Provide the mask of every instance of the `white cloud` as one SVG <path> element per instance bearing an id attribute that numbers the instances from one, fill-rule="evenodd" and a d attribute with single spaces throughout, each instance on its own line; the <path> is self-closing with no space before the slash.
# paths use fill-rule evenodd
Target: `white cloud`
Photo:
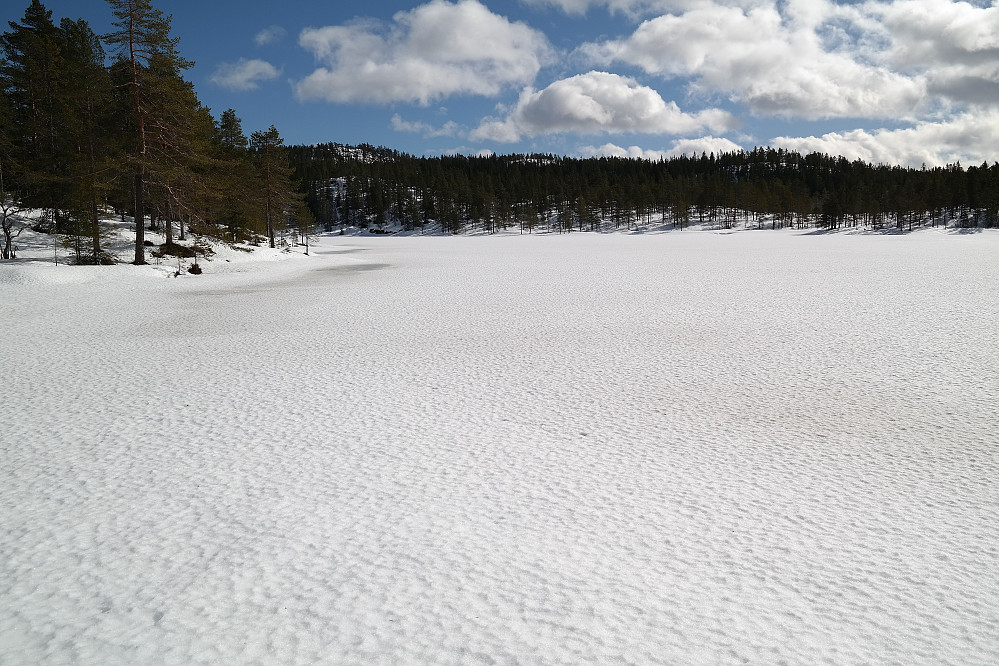
<path id="1" fill-rule="evenodd" d="M 644 159 L 652 161 L 683 155 L 699 155 L 703 153 L 721 153 L 742 151 L 742 147 L 728 139 L 717 137 L 708 136 L 694 139 L 683 139 L 675 141 L 670 149 L 664 151 L 644 149 L 638 146 L 631 146 L 626 148 L 610 143 L 599 146 L 581 146 L 578 150 L 583 157 L 621 157 L 635 159 Z"/>
<path id="2" fill-rule="evenodd" d="M 280 71 L 272 65 L 264 60 L 254 59 L 248 60 L 242 58 L 234 63 L 220 63 L 211 77 L 212 82 L 228 90 L 239 91 L 253 90 L 259 88 L 259 82 L 273 80 L 279 76 Z"/>
<path id="3" fill-rule="evenodd" d="M 454 121 L 447 121 L 440 127 L 435 127 L 427 123 L 416 121 L 406 121 L 398 114 L 394 114 L 391 120 L 391 125 L 393 129 L 400 132 L 415 133 L 420 134 L 425 138 L 433 138 L 445 136 L 454 136 L 458 133 L 459 127 Z"/>
<path id="4" fill-rule="evenodd" d="M 648 73 L 668 78 L 690 77 L 692 91 L 710 95 L 723 93 L 758 114 L 813 119 L 837 117 L 868 117 L 915 118 L 925 96 L 925 83 L 919 78 L 901 74 L 885 66 L 868 62 L 866 54 L 842 48 L 842 39 L 850 40 L 858 16 L 856 8 L 823 0 L 787 0 L 779 6 L 773 2 L 757 2 L 747 9 L 714 2 L 680 13 L 663 15 L 643 22 L 629 38 L 583 45 L 579 51 L 599 64 L 624 63 L 640 67 Z M 827 43 L 831 38 L 839 38 L 830 49 Z"/>
<path id="5" fill-rule="evenodd" d="M 542 7 L 555 7 L 569 14 L 585 14 L 591 6 L 595 6 L 607 4 L 606 0 L 522 0 L 527 4 Z"/>
<path id="6" fill-rule="evenodd" d="M 889 3 L 868 2 L 864 5 L 865 13 L 878 21 L 892 40 L 890 55 L 894 63 L 901 68 L 959 62 L 968 65 L 996 64 L 996 58 L 999 53 L 999 5 L 994 4 L 990 7 L 976 7 L 966 2 L 954 2 L 950 0 L 897 0 Z"/>
<path id="7" fill-rule="evenodd" d="M 765 0 L 587 0 L 521 0 L 527 4 L 539 7 L 551 7 L 559 9 L 568 14 L 579 15 L 586 14 L 591 8 L 604 7 L 612 13 L 620 13 L 630 16 L 638 16 L 657 13 L 684 11 L 701 7 L 711 4 L 723 4 L 745 6 L 767 2 Z"/>
<path id="8" fill-rule="evenodd" d="M 992 106 L 999 105 L 999 4 L 993 3 L 992 7 L 977 7 L 967 3 L 947 0 L 899 0 L 891 3 L 868 2 L 864 6 L 870 30 L 879 34 L 889 45 L 882 55 L 884 61 L 898 70 L 922 75 L 926 77 L 929 93 L 954 103 Z"/>
<path id="9" fill-rule="evenodd" d="M 254 41 L 257 46 L 262 46 L 279 41 L 288 33 L 283 27 L 276 25 L 272 25 L 262 30 L 254 37 Z"/>
<path id="10" fill-rule="evenodd" d="M 580 134 L 616 133 L 631 132 L 657 134 L 680 134 L 707 128 L 716 131 L 731 129 L 737 125 L 735 120 L 729 113 L 716 109 L 709 109 L 695 114 L 683 113 L 674 102 L 665 102 L 656 90 L 638 84 L 634 79 L 610 73 L 593 71 L 554 82 L 542 91 L 525 90 L 514 108 L 505 119 L 487 119 L 469 136 L 474 140 L 488 139 L 503 142 L 514 142 L 525 136 L 568 132 Z"/>
<path id="11" fill-rule="evenodd" d="M 670 150 L 670 155 L 699 155 L 703 153 L 718 153 L 734 152 L 742 150 L 741 146 L 725 138 L 719 137 L 708 136 L 698 138 L 682 139 L 675 142 Z"/>
<path id="12" fill-rule="evenodd" d="M 396 13 L 391 25 L 368 21 L 304 30 L 299 39 L 300 46 L 313 53 L 322 66 L 294 86 L 299 100 L 324 100 L 332 102 L 417 102 L 425 105 L 436 99 L 459 94 L 493 96 L 510 87 L 526 85 L 533 81 L 541 67 L 552 59 L 553 51 L 544 35 L 521 22 L 513 22 L 492 12 L 477 0 L 460 0 L 453 4 L 444 0 L 434 0 L 412 10 Z"/>
<path id="13" fill-rule="evenodd" d="M 986 161 L 992 163 L 999 154 L 999 109 L 983 113 L 966 113 L 942 122 L 921 122 L 912 127 L 892 130 L 882 129 L 871 131 L 863 129 L 825 134 L 820 137 L 776 137 L 771 145 L 804 153 L 819 152 L 874 163 L 900 164 L 917 168 L 924 163 L 929 166 L 940 166 L 959 161 L 976 164 Z"/>
<path id="14" fill-rule="evenodd" d="M 596 157 L 610 157 L 636 159 L 643 159 L 651 161 L 657 161 L 662 158 L 668 157 L 668 151 L 642 149 L 640 146 L 632 146 L 625 148 L 612 143 L 607 143 L 600 146 L 585 145 L 579 147 L 578 152 L 583 158 Z"/>

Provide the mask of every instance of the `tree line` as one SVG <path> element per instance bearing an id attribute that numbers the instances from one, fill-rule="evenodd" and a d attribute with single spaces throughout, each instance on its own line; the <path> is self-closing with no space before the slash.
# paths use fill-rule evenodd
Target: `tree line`
<path id="1" fill-rule="evenodd" d="M 112 263 L 116 259 L 105 249 L 107 230 L 102 222 L 109 210 L 136 220 L 135 264 L 146 263 L 145 227 L 165 233 L 166 242 L 160 251 L 177 253 L 189 233 L 230 241 L 265 241 L 274 247 L 276 233 L 288 228 L 307 230 L 314 223 L 294 182 L 284 142 L 275 126 L 245 136 L 238 114 L 230 108 L 216 118 L 199 100 L 184 72 L 195 64 L 179 54 L 177 37 L 171 36 L 171 18 L 146 0 L 106 0 L 113 15 L 112 33 L 96 35 L 85 20 L 64 18 L 57 24 L 40 0 L 32 0 L 20 22 L 8 21 L 9 30 L 0 35 L 0 89 L 0 218 L 2 259 L 13 258 L 18 215 L 29 208 L 44 211 L 35 228 L 60 235 L 79 263 Z"/>
<path id="2" fill-rule="evenodd" d="M 419 157 L 372 145 L 350 146 L 330 143 L 308 146 L 292 146 L 289 151 L 295 174 L 305 185 L 308 204 L 315 218 L 329 230 L 350 225 L 377 228 L 393 223 L 408 229 L 439 228 L 452 234 L 475 229 L 490 232 L 513 227 L 527 233 L 541 228 L 548 231 L 603 230 L 661 223 L 681 228 L 693 222 L 729 227 L 739 226 L 837 229 L 847 227 L 911 229 L 924 225 L 991 227 L 999 226 L 999 162 L 966 168 L 957 163 L 943 167 L 915 169 L 770 148 L 714 154 L 676 156 L 655 161 L 609 157 L 579 159 L 548 154 Z"/>

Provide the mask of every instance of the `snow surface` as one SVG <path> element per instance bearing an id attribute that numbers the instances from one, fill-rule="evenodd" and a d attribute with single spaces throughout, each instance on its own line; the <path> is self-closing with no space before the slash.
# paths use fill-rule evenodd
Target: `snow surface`
<path id="1" fill-rule="evenodd" d="M 928 230 L 908 235 L 761 232 L 472 237 L 322 237 L 309 257 L 269 252 L 219 254 L 202 275 L 171 278 L 168 266 L 79 268 L 43 264 L 44 251 L 0 266 L 0 376 L 2 384 L 0 495 L 0 663 L 165 664 L 325 663 L 352 664 L 808 663 L 987 664 L 999 662 L 999 233 L 959 234 Z"/>

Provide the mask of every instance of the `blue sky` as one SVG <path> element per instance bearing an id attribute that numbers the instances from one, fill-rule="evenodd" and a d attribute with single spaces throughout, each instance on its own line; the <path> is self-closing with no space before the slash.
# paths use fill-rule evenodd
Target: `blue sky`
<path id="1" fill-rule="evenodd" d="M 460 0 L 292 0 L 260 2 L 253 0 L 154 0 L 154 5 L 171 15 L 182 54 L 197 63 L 187 74 L 202 101 L 216 113 L 234 107 L 248 132 L 275 124 L 287 143 L 366 142 L 415 154 L 545 152 L 576 156 L 603 155 L 657 156 L 768 145 L 808 152 L 814 150 L 877 162 L 936 166 L 960 160 L 965 165 L 999 160 L 999 0 Z M 111 9 L 101 0 L 42 0 L 55 19 L 84 17 L 99 33 L 108 30 Z M 20 20 L 28 0 L 7 9 L 6 20 Z"/>

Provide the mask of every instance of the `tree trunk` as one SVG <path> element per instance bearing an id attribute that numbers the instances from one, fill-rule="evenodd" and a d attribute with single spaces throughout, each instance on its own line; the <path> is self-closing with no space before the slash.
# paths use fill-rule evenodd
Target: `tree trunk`
<path id="1" fill-rule="evenodd" d="M 97 201 L 95 191 L 91 188 L 90 207 L 92 246 L 93 255 L 95 264 L 101 264 L 100 229 L 100 225 Z"/>
<path id="2" fill-rule="evenodd" d="M 169 197 L 167 200 L 167 213 L 165 221 L 164 219 L 165 227 L 165 243 L 169 248 L 173 243 L 173 229 L 172 220 L 174 216 L 173 213 L 173 207 Z"/>
<path id="3" fill-rule="evenodd" d="M 270 171 L 267 167 L 265 170 L 265 180 L 266 196 L 265 203 L 266 229 L 269 241 L 269 248 L 275 248 L 275 238 L 274 227 L 272 219 L 272 200 Z"/>
<path id="4" fill-rule="evenodd" d="M 94 143 L 94 131 L 91 126 L 88 136 L 88 146 L 89 182 L 91 229 L 93 248 L 93 255 L 95 264 L 101 264 L 100 227 L 100 223 L 96 187 L 96 168 L 95 159 L 96 151 Z"/>
<path id="5" fill-rule="evenodd" d="M 135 174 L 135 221 L 136 235 L 134 265 L 142 265 L 146 264 L 145 258 L 144 235 L 143 185 L 144 180 L 143 175 L 143 171 L 140 165 Z"/>

